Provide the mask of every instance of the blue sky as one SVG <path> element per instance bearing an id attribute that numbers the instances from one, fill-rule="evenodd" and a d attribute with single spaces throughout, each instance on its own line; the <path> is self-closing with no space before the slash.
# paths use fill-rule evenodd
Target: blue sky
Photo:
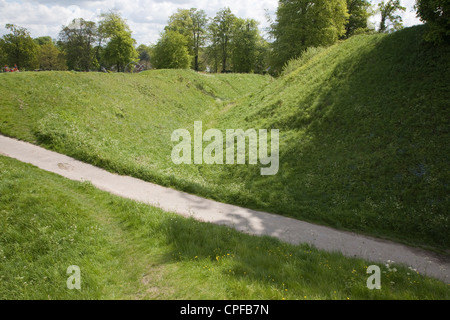
<path id="1" fill-rule="evenodd" d="M 133 36 L 139 44 L 146 44 L 155 43 L 167 22 L 169 16 L 179 8 L 196 8 L 205 10 L 209 17 L 214 16 L 216 12 L 225 7 L 230 7 L 234 14 L 242 18 L 252 18 L 262 23 L 261 28 L 267 27 L 265 14 L 267 10 L 274 19 L 278 0 L 187 0 L 91 0 L 83 0 L 79 1 L 73 0 L 0 0 L 0 36 L 6 33 L 5 24 L 12 23 L 27 28 L 33 37 L 49 35 L 56 38 L 63 25 L 67 25 L 74 18 L 83 18 L 88 20 L 97 21 L 100 14 L 116 8 L 127 21 L 133 31 Z M 415 0 L 401 0 L 402 4 L 408 9 L 403 15 L 405 27 L 420 24 L 413 9 Z M 378 17 L 374 16 L 371 20 L 376 24 Z M 381 0 L 373 0 L 372 3 L 376 4 Z"/>

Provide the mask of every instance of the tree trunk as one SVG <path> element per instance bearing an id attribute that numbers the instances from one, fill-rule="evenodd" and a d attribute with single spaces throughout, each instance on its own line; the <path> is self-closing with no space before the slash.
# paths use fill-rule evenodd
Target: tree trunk
<path id="1" fill-rule="evenodd" d="M 226 70 L 227 58 L 227 45 L 228 39 L 226 36 L 223 44 L 222 47 L 222 73 L 224 73 L 228 70 Z"/>

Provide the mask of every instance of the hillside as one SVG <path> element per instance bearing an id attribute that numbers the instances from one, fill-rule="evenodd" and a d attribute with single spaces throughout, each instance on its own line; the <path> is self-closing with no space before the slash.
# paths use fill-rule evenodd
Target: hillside
<path id="1" fill-rule="evenodd" d="M 285 75 L 275 80 L 257 75 L 203 75 L 187 71 L 153 71 L 139 75 L 54 73 L 0 75 L 0 133 L 36 143 L 116 172 L 126 174 L 214 199 L 345 229 L 441 250 L 449 249 L 450 242 L 449 221 L 449 153 L 450 47 L 430 47 L 421 40 L 422 27 L 413 27 L 388 35 L 365 35 L 357 36 L 328 48 L 311 52 L 308 57 L 292 63 Z M 170 159 L 172 147 L 170 136 L 174 129 L 187 128 L 192 132 L 194 121 L 203 120 L 204 128 L 235 129 L 280 129 L 280 171 L 276 176 L 262 177 L 258 167 L 243 165 L 226 166 L 190 165 L 175 166 Z"/>
<path id="2" fill-rule="evenodd" d="M 426 244 L 448 249 L 450 245 L 449 218 L 449 179 L 450 147 L 449 143 L 450 99 L 450 47 L 434 48 L 422 41 L 422 27 L 414 27 L 389 35 L 357 36 L 327 49 L 317 50 L 304 59 L 292 63 L 287 74 L 264 90 L 233 109 L 218 122 L 225 128 L 231 125 L 241 127 L 277 128 L 281 131 L 280 172 L 276 177 L 261 179 L 256 173 L 242 168 L 234 173 L 242 183 L 243 188 L 257 192 L 252 194 L 252 200 L 258 198 L 257 206 L 298 218 L 328 224 L 336 227 L 400 239 L 417 244 Z"/>
<path id="3" fill-rule="evenodd" d="M 137 74 L 118 74 L 55 72 L 2 74 L 0 78 L 0 130 L 2 134 L 45 146 L 52 149 L 116 172 L 138 176 L 145 179 L 167 185 L 174 177 L 170 163 L 171 145 L 170 138 L 173 131 L 191 124 L 196 120 L 208 118 L 232 99 L 236 99 L 267 84 L 272 78 L 253 75 L 206 75 L 184 70 L 158 70 Z"/>

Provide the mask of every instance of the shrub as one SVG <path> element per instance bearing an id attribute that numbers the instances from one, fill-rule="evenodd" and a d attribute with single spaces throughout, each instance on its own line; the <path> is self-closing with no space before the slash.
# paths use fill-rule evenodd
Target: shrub
<path id="1" fill-rule="evenodd" d="M 447 0 L 417 0 L 416 4 L 417 14 L 421 21 L 425 22 L 427 26 L 427 30 L 425 34 L 425 40 L 435 43 L 439 44 L 445 41 L 450 41 L 450 19 L 449 15 L 450 11 L 450 2 Z"/>

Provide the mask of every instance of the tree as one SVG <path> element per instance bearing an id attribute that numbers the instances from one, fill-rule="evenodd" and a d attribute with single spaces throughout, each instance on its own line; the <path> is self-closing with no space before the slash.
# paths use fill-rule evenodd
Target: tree
<path id="1" fill-rule="evenodd" d="M 232 40 L 232 57 L 231 59 L 234 72 L 243 73 L 250 73 L 255 71 L 258 54 L 258 45 L 260 45 L 260 36 L 258 28 L 258 24 L 255 20 L 249 19 L 244 19 L 236 18 L 234 25 Z"/>
<path id="2" fill-rule="evenodd" d="M 211 44 L 210 53 L 213 53 L 215 61 L 216 71 L 218 71 L 219 61 L 223 72 L 228 72 L 228 64 L 231 53 L 232 46 L 231 45 L 232 36 L 235 22 L 236 22 L 236 16 L 231 12 L 230 8 L 221 9 L 213 19 L 209 27 L 210 41 Z"/>
<path id="3" fill-rule="evenodd" d="M 125 66 L 134 59 L 138 59 L 138 55 L 135 49 L 135 40 L 133 39 L 131 30 L 124 19 L 117 13 L 113 11 L 101 15 L 102 19 L 99 24 L 98 30 L 100 40 L 109 40 L 102 53 L 102 58 L 107 64 L 116 66 L 118 72 L 124 71 Z"/>
<path id="4" fill-rule="evenodd" d="M 369 11 L 371 5 L 369 1 L 365 0 L 347 0 L 347 7 L 349 15 L 349 19 L 346 25 L 346 32 L 344 38 L 348 38 L 355 34 L 356 34 L 368 31 L 368 20 L 371 15 Z"/>
<path id="5" fill-rule="evenodd" d="M 40 45 L 39 63 L 40 69 L 45 70 L 61 70 L 59 71 L 67 70 L 67 63 L 63 53 L 54 45 L 52 41 Z"/>
<path id="6" fill-rule="evenodd" d="M 10 30 L 10 33 L 3 36 L 0 45 L 2 49 L 4 62 L 5 63 L 12 66 L 16 64 L 19 69 L 38 69 L 38 61 L 39 49 L 38 45 L 34 42 L 26 28 L 17 26 L 13 24 L 7 24 L 6 29 Z"/>
<path id="7" fill-rule="evenodd" d="M 138 58 L 141 64 L 145 65 L 145 69 L 150 69 L 151 63 L 151 54 L 152 50 L 150 47 L 143 44 L 142 44 L 138 46 L 136 50 L 138 54 Z"/>
<path id="8" fill-rule="evenodd" d="M 183 35 L 187 38 L 187 47 L 191 56 L 193 56 L 193 69 L 199 72 L 200 66 L 200 53 L 201 49 L 205 43 L 206 37 L 206 28 L 208 20 L 206 14 L 203 10 L 199 10 L 195 8 L 188 9 L 178 9 L 178 11 L 169 18 L 169 22 L 166 30 L 176 31 Z"/>
<path id="9" fill-rule="evenodd" d="M 64 27 L 59 35 L 59 44 L 63 49 L 66 55 L 68 68 L 72 70 L 85 71 L 89 71 L 92 67 L 96 67 L 97 63 L 93 49 L 93 45 L 98 37 L 98 31 L 95 22 L 85 20 L 81 18 L 79 19 L 74 19 L 70 25 Z"/>
<path id="10" fill-rule="evenodd" d="M 127 64 L 137 58 L 137 53 L 134 47 L 135 43 L 135 39 L 131 38 L 131 34 L 125 31 L 118 31 L 110 40 L 107 45 L 104 49 L 102 56 L 106 63 L 110 65 L 115 65 L 118 72 L 122 72 Z"/>
<path id="11" fill-rule="evenodd" d="M 208 26 L 209 30 L 209 43 L 205 50 L 205 53 L 208 67 L 209 71 L 216 73 L 219 72 L 221 61 L 220 54 L 221 50 L 218 39 L 213 35 L 216 33 L 216 25 L 211 24 Z"/>
<path id="12" fill-rule="evenodd" d="M 346 33 L 346 25 L 349 17 L 348 13 L 346 0 L 280 0 L 277 12 L 277 17 L 271 28 L 271 34 L 274 39 L 271 59 L 271 63 L 275 73 L 280 73 L 286 62 L 291 59 L 300 56 L 303 51 L 310 47 L 325 46 L 333 44 Z"/>
<path id="13" fill-rule="evenodd" d="M 403 21 L 401 16 L 395 14 L 399 11 L 405 12 L 406 8 L 400 5 L 400 0 L 390 0 L 385 3 L 384 1 L 378 4 L 378 8 L 381 14 L 381 19 L 379 31 L 381 33 L 385 32 L 389 32 L 399 30 L 403 28 Z"/>
<path id="14" fill-rule="evenodd" d="M 445 41 L 450 41 L 450 2 L 447 0 L 417 0 L 416 5 L 417 15 L 422 21 L 426 23 L 426 28 L 425 39 L 438 44 Z"/>
<path id="15" fill-rule="evenodd" d="M 0 39 L 0 72 L 2 72 L 3 68 L 2 68 L 6 63 L 6 57 L 4 52 L 3 51 L 3 47 L 2 45 L 3 41 L 4 40 Z"/>
<path id="16" fill-rule="evenodd" d="M 190 65 L 191 65 L 192 57 L 189 53 L 187 46 L 188 46 L 186 37 L 180 33 L 176 31 L 171 30 L 167 30 L 162 34 L 160 39 L 153 49 L 153 66 L 158 69 L 189 69 Z"/>
<path id="17" fill-rule="evenodd" d="M 260 37 L 260 38 L 257 45 L 257 54 L 255 64 L 255 68 L 254 72 L 260 74 L 264 74 L 268 71 L 269 67 L 269 63 L 270 45 L 268 41 L 267 41 L 262 37 Z"/>

